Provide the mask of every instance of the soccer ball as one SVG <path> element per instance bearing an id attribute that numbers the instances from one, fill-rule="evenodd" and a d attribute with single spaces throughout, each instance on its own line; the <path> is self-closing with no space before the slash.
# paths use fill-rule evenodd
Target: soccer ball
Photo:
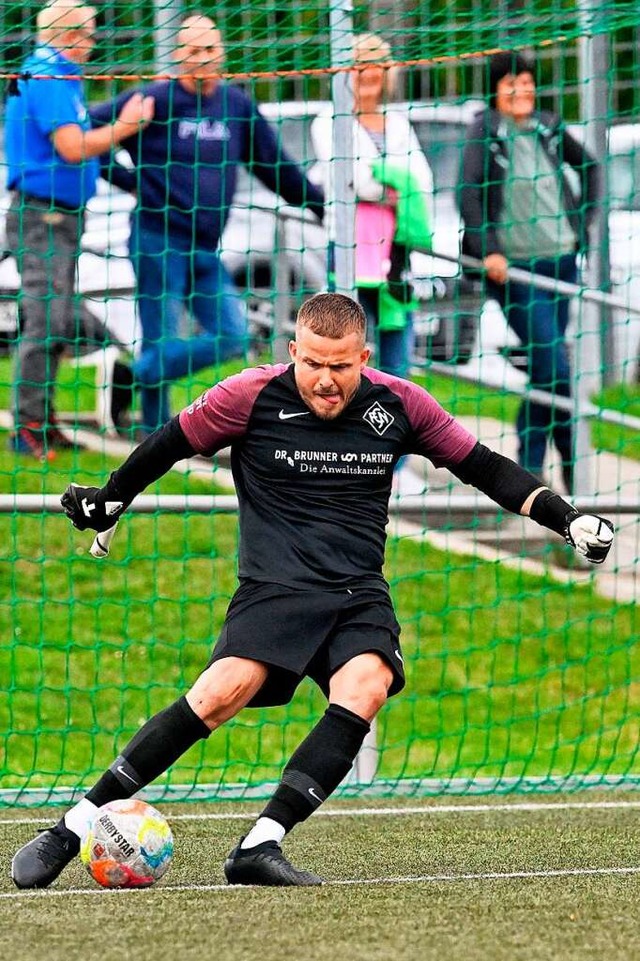
<path id="1" fill-rule="evenodd" d="M 174 845 L 172 833 L 167 820 L 152 806 L 140 800 L 126 799 L 107 803 L 100 808 L 81 844 L 81 858 L 91 876 L 104 888 L 146 887 L 152 885 L 164 875 L 171 863 Z"/>

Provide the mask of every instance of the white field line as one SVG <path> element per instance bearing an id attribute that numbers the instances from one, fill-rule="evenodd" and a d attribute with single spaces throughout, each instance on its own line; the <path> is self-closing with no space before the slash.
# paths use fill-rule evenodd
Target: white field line
<path id="1" fill-rule="evenodd" d="M 531 802 L 441 805 L 397 807 L 322 808 L 314 813 L 314 819 L 321 817 L 359 817 L 424 815 L 428 816 L 446 814 L 480 814 L 497 812 L 504 813 L 513 811 L 535 813 L 541 811 L 608 810 L 640 809 L 640 801 Z M 258 816 L 261 811 L 235 812 L 226 812 L 187 813 L 173 814 L 163 811 L 167 819 L 172 822 L 183 821 L 202 821 L 249 820 Z M 47 816 L 30 818 L 20 817 L 0 819 L 0 825 L 11 825 L 51 823 L 55 817 L 53 813 Z"/>
<path id="2" fill-rule="evenodd" d="M 470 881 L 489 881 L 564 878 L 571 877 L 627 876 L 640 874 L 640 866 L 625 867 L 575 868 L 531 871 L 489 872 L 449 874 L 420 875 L 401 877 L 389 877 L 350 879 L 325 882 L 322 887 L 339 887 L 365 885 L 395 885 L 425 883 L 448 883 Z M 107 889 L 93 888 L 81 888 L 38 890 L 0 893 L 0 899 L 42 898 L 89 895 L 143 895 L 151 892 L 152 888 Z M 231 885 L 225 884 L 186 885 L 161 885 L 153 889 L 155 893 L 182 892 L 225 892 L 230 893 L 249 892 L 253 893 L 260 888 L 252 885 Z"/>

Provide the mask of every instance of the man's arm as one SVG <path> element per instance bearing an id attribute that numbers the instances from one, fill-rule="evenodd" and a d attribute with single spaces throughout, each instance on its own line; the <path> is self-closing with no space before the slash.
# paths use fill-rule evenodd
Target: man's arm
<path id="1" fill-rule="evenodd" d="M 164 475 L 177 461 L 193 456 L 196 452 L 187 439 L 179 423 L 179 418 L 175 417 L 151 435 L 131 453 L 125 462 L 110 477 L 106 484 L 101 488 L 70 485 L 62 496 L 61 502 L 67 516 L 78 530 L 90 529 L 102 532 L 113 526 L 135 497 L 149 485 Z"/>
<path id="2" fill-rule="evenodd" d="M 253 104 L 249 121 L 249 134 L 246 138 L 243 161 L 249 170 L 269 189 L 280 196 L 290 205 L 308 208 L 321 222 L 324 216 L 324 195 L 321 189 L 306 178 L 294 160 L 279 143 L 275 133 Z"/>
<path id="3" fill-rule="evenodd" d="M 108 182 L 126 192 L 133 193 L 137 188 L 137 179 L 134 169 L 119 162 L 118 155 L 119 151 L 111 149 L 99 156 L 101 176 Z M 113 123 L 126 103 L 131 99 L 133 92 L 128 91 L 114 99 L 90 106 L 89 114 L 92 125 L 95 129 L 103 128 Z M 137 138 L 128 144 L 126 138 L 118 146 L 129 154 L 128 147 L 132 143 L 137 143 Z"/>
<path id="4" fill-rule="evenodd" d="M 71 485 L 62 496 L 61 502 L 68 517 L 77 528 L 103 531 L 112 527 L 136 496 L 149 485 L 165 474 L 177 461 L 198 454 L 209 456 L 243 436 L 246 431 L 255 399 L 265 385 L 274 377 L 286 370 L 286 365 L 250 368 L 217 383 L 165 425 L 156 431 L 133 451 L 121 467 L 113 473 L 103 488 L 89 488 Z"/>
<path id="5" fill-rule="evenodd" d="M 107 152 L 148 124 L 154 116 L 154 101 L 152 97 L 146 97 L 137 92 L 128 98 L 114 120 L 106 125 L 86 131 L 77 123 L 71 123 L 60 126 L 52 132 L 51 136 L 55 149 L 67 163 L 80 163 L 89 158 L 99 156 Z"/>
<path id="6" fill-rule="evenodd" d="M 582 514 L 573 506 L 541 484 L 539 479 L 509 459 L 486 447 L 458 422 L 424 389 L 408 381 L 395 381 L 393 389 L 402 399 L 414 436 L 412 451 L 426 457 L 437 467 L 446 467 L 465 483 L 473 485 L 509 512 L 529 516 L 538 523 L 561 535 L 579 552 L 595 563 L 601 563 L 609 551 L 613 538 L 613 526 L 609 521 L 595 515 Z M 387 382 L 388 375 L 370 370 L 366 376 L 374 382 Z"/>
<path id="7" fill-rule="evenodd" d="M 600 564 L 605 560 L 613 541 L 613 523 L 597 515 L 583 514 L 557 494 L 540 484 L 539 480 L 514 462 L 478 442 L 468 455 L 458 465 L 450 465 L 451 471 L 464 482 L 471 484 L 509 511 L 526 516 L 563 537 L 576 551 L 584 556 L 591 562 Z"/>

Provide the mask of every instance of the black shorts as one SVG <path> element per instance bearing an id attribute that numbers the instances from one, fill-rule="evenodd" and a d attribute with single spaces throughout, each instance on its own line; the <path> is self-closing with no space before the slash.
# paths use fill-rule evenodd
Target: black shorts
<path id="1" fill-rule="evenodd" d="M 367 652 L 379 652 L 394 672 L 389 696 L 401 690 L 405 682 L 399 639 L 400 630 L 389 595 L 384 589 L 370 586 L 332 591 L 297 590 L 272 583 L 243 582 L 231 600 L 223 627 L 209 663 L 230 656 L 248 658 L 267 664 L 270 669 L 266 682 L 248 705 L 254 707 L 288 704 L 303 677 L 310 676 L 328 697 L 330 677 L 342 666 L 357 655 Z"/>

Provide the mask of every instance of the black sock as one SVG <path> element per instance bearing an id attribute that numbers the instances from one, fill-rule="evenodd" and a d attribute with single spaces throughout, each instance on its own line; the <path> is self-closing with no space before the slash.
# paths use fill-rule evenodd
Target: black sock
<path id="1" fill-rule="evenodd" d="M 210 730 L 191 708 L 185 697 L 182 697 L 146 722 L 126 746 L 120 755 L 87 794 L 87 799 L 99 807 L 110 801 L 130 797 L 165 771 L 194 744 L 199 740 L 209 736 Z"/>
<path id="2" fill-rule="evenodd" d="M 288 832 L 298 823 L 309 817 L 313 812 L 336 788 L 348 773 L 370 727 L 369 723 L 346 708 L 331 703 L 322 718 L 294 753 L 285 768 L 278 788 L 260 816 L 276 820 Z"/>

